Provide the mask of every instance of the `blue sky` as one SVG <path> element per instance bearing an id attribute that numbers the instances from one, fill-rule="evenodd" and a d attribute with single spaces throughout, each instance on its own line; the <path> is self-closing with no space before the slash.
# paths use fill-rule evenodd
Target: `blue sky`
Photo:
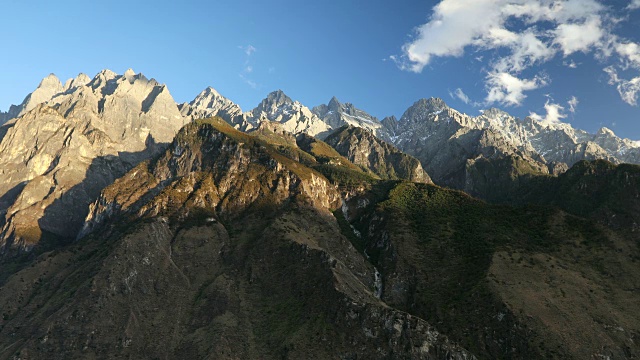
<path id="1" fill-rule="evenodd" d="M 0 110 L 20 101 L 51 71 L 64 81 L 82 71 L 91 77 L 105 67 L 122 74 L 128 67 L 167 84 L 176 101 L 189 101 L 209 85 L 248 111 L 271 91 L 281 88 L 291 97 L 310 107 L 327 102 L 334 95 L 344 102 L 350 102 L 380 118 L 390 115 L 400 116 L 413 102 L 424 97 L 441 97 L 453 108 L 474 115 L 493 105 L 522 118 L 531 114 L 547 121 L 563 121 L 592 132 L 603 126 L 612 128 L 618 135 L 640 141 L 640 111 L 636 103 L 640 90 L 640 4 L 640 0 L 482 0 L 402 1 L 354 0 L 312 2 L 302 1 L 117 1 L 99 2 L 74 1 L 3 1 L 0 6 L 3 19 L 0 32 L 3 54 L 0 58 Z"/>

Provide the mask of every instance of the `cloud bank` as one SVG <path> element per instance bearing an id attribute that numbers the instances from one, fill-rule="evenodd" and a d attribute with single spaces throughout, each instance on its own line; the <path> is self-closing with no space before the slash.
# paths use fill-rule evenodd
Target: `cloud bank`
<path id="1" fill-rule="evenodd" d="M 485 76 L 486 104 L 496 103 L 511 106 L 519 106 L 526 97 L 526 92 L 546 86 L 552 80 L 539 70 L 540 66 L 555 58 L 566 58 L 576 53 L 589 54 L 602 63 L 607 63 L 603 69 L 609 76 L 609 84 L 615 86 L 623 100 L 631 105 L 636 105 L 640 88 L 640 46 L 615 34 L 613 30 L 619 20 L 611 9 L 598 0 L 442 0 L 433 9 L 428 22 L 417 27 L 414 37 L 402 47 L 402 56 L 391 57 L 401 69 L 419 73 L 436 58 L 459 57 L 480 51 L 492 50 Z M 544 106 L 548 113 L 549 120 L 561 119 L 562 115 L 555 117 L 551 103 Z M 627 10 L 640 9 L 640 0 L 632 0 L 627 6 Z M 623 78 L 620 73 L 630 69 L 638 73 L 637 77 Z M 571 68 L 578 67 L 574 60 L 568 59 L 564 62 Z M 530 75 L 523 75 L 525 71 Z"/>

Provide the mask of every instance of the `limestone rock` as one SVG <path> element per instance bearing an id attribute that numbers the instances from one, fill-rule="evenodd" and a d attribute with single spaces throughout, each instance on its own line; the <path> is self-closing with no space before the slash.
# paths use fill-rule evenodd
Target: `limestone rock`
<path id="1" fill-rule="evenodd" d="M 334 129 L 342 128 L 342 126 L 349 125 L 366 129 L 370 131 L 379 138 L 386 140 L 388 139 L 388 135 L 382 123 L 376 118 L 362 110 L 358 109 L 351 103 L 342 103 L 334 96 L 327 105 L 320 105 L 313 108 L 312 112 Z"/>
<path id="2" fill-rule="evenodd" d="M 419 160 L 402 152 L 393 146 L 375 137 L 372 132 L 363 128 L 351 126 L 344 126 L 326 138 L 325 141 L 353 163 L 359 165 L 368 169 L 383 179 L 403 179 L 416 182 L 428 183 L 432 183 L 431 179 L 428 174 L 424 171 Z"/>
<path id="3" fill-rule="evenodd" d="M 193 100 L 189 103 L 185 103 L 180 105 L 181 114 L 194 120 L 208 118 L 217 116 L 222 118 L 233 125 L 240 124 L 242 123 L 242 112 L 241 108 L 230 100 L 221 95 L 212 87 L 209 87 L 204 90 Z"/>
<path id="4" fill-rule="evenodd" d="M 434 181 L 438 184 L 466 190 L 475 195 L 481 194 L 482 190 L 476 187 L 482 184 L 482 189 L 496 186 L 503 181 L 493 181 L 492 176 L 509 177 L 514 173 L 519 173 L 518 169 L 505 168 L 499 167 L 489 174 L 472 170 L 480 159 L 491 161 L 500 160 L 505 164 L 510 163 L 527 164 L 525 169 L 538 173 L 547 174 L 549 170 L 544 160 L 534 150 L 524 147 L 517 147 L 500 133 L 480 125 L 472 118 L 450 108 L 440 99 L 431 98 L 418 101 L 404 113 L 402 117 L 393 127 L 389 126 L 389 131 L 393 142 L 400 150 L 418 158 Z M 479 175 L 485 180 L 473 179 Z M 393 124 L 390 119 L 386 124 Z"/>
<path id="5" fill-rule="evenodd" d="M 88 211 L 88 205 L 99 195 L 100 190 L 141 161 L 161 151 L 185 122 L 167 88 L 153 80 L 149 80 L 141 74 L 136 75 L 129 71 L 123 77 L 105 69 L 88 82 L 86 75 L 81 74 L 64 88 L 53 74 L 44 79 L 36 90 L 23 103 L 24 114 L 3 125 L 0 135 L 0 211 L 2 230 L 0 234 L 0 247 L 4 251 L 29 249 L 43 239 L 53 237 L 71 239 L 77 234 Z"/>
<path id="6" fill-rule="evenodd" d="M 284 129 L 294 134 L 304 133 L 321 138 L 326 137 L 331 130 L 333 128 L 321 119 L 308 108 L 290 98 L 282 91 L 279 90 L 271 93 L 254 109 L 250 112 L 244 114 L 246 124 L 244 130 L 258 127 L 260 122 L 266 120 L 281 123 Z"/>

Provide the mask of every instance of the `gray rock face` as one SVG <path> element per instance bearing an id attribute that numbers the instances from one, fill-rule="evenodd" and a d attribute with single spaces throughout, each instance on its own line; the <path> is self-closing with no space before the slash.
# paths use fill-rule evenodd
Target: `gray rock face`
<path id="1" fill-rule="evenodd" d="M 547 161 L 564 162 L 570 166 L 581 160 L 605 159 L 615 163 L 640 163 L 640 146 L 635 142 L 617 137 L 612 131 L 606 128 L 602 128 L 595 134 L 590 134 L 585 131 L 573 128 L 569 123 L 548 123 L 528 117 L 522 121 L 498 109 L 489 109 L 479 116 L 472 119 L 481 127 L 488 128 L 500 133 L 518 148 L 529 151 L 533 150 L 543 157 Z"/>
<path id="2" fill-rule="evenodd" d="M 328 136 L 325 141 L 345 157 L 355 164 L 369 169 L 374 173 L 384 179 L 405 179 L 410 181 L 426 183 L 432 183 L 431 179 L 428 174 L 424 171 L 419 160 L 409 155 L 402 152 L 393 146 L 374 136 L 372 132 L 362 128 L 351 126 L 345 126 Z"/>
<path id="3" fill-rule="evenodd" d="M 54 74 L 50 74 L 42 80 L 35 91 L 26 96 L 22 103 L 19 105 L 12 105 L 7 112 L 0 112 L 0 125 L 14 118 L 16 118 L 24 114 L 38 105 L 51 99 L 55 95 L 65 91 L 59 79 Z"/>
<path id="4" fill-rule="evenodd" d="M 193 101 L 179 105 L 182 116 L 189 117 L 194 120 L 208 118 L 218 116 L 233 125 L 240 124 L 242 123 L 242 112 L 241 108 L 230 100 L 219 94 L 216 90 L 210 87 L 202 91 Z"/>
<path id="5" fill-rule="evenodd" d="M 440 99 L 431 98 L 420 100 L 407 110 L 399 121 L 389 118 L 383 120 L 391 142 L 401 150 L 420 159 L 427 171 L 437 183 L 461 189 L 477 194 L 478 186 L 488 189 L 502 183 L 491 177 L 513 178 L 528 173 L 559 174 L 580 160 L 604 159 L 616 163 L 624 162 L 638 163 L 640 150 L 637 143 L 617 137 L 609 130 L 604 128 L 594 135 L 572 128 L 568 123 L 550 124 L 530 118 L 520 120 L 499 109 L 488 109 L 480 116 L 472 117 L 450 108 Z M 491 166 L 486 162 L 498 161 Z"/>
<path id="6" fill-rule="evenodd" d="M 343 126 L 348 125 L 354 126 L 366 129 L 370 131 L 378 137 L 382 139 L 388 139 L 388 134 L 383 124 L 376 118 L 367 113 L 362 110 L 358 109 L 351 103 L 342 103 L 334 96 L 327 105 L 320 105 L 313 108 L 312 112 L 334 129 L 337 129 Z"/>
<path id="7" fill-rule="evenodd" d="M 305 133 L 309 135 L 324 138 L 332 130 L 331 126 L 316 115 L 308 108 L 297 101 L 294 101 L 280 90 L 271 93 L 254 109 L 250 112 L 244 114 L 245 123 L 241 128 L 246 131 L 258 127 L 260 122 L 266 120 L 280 123 L 286 131 L 296 134 Z"/>
<path id="8" fill-rule="evenodd" d="M 477 161 L 482 159 L 491 161 L 508 158 L 513 158 L 516 162 L 529 164 L 534 171 L 548 174 L 548 168 L 545 162 L 532 149 L 524 148 L 519 148 L 506 139 L 498 132 L 479 126 L 472 118 L 447 107 L 441 99 L 421 99 L 407 110 L 398 122 L 393 124 L 392 119 L 386 120 L 392 142 L 401 150 L 418 158 L 434 181 L 439 184 L 470 191 L 477 181 L 473 181 L 475 174 L 483 174 L 473 170 Z"/>
<path id="9" fill-rule="evenodd" d="M 21 106 L 24 114 L 6 123 L 0 132 L 0 206 L 1 221 L 0 248 L 28 249 L 47 237 L 73 238 L 80 228 L 88 210 L 88 205 L 98 196 L 101 189 L 139 162 L 161 151 L 172 139 L 185 122 L 166 86 L 131 71 L 122 76 L 105 69 L 88 82 L 85 75 L 80 75 L 63 87 L 55 76 L 48 76 Z"/>
<path id="10" fill-rule="evenodd" d="M 199 119 L 219 116 L 232 125 L 236 129 L 247 132 L 257 130 L 264 121 L 279 123 L 285 131 L 295 134 L 305 133 L 313 136 L 324 137 L 329 133 L 332 127 L 318 117 L 308 108 L 290 98 L 280 90 L 271 93 L 253 110 L 243 113 L 239 106 L 216 92 L 213 88 L 209 87 L 202 92 L 192 101 L 179 106 L 182 115 L 191 119 Z"/>

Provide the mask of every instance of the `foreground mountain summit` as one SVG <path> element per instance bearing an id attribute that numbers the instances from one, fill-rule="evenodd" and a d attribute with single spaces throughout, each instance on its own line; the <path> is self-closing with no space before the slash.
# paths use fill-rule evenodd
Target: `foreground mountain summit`
<path id="1" fill-rule="evenodd" d="M 2 183 L 15 185 L 0 198 L 5 210 L 0 278 L 0 358 L 48 359 L 91 358 L 254 358 L 427 359 L 638 358 L 640 292 L 640 165 L 618 164 L 622 155 L 634 156 L 634 144 L 605 132 L 591 136 L 564 126 L 522 121 L 492 109 L 476 119 L 459 113 L 437 99 L 420 100 L 400 119 L 379 120 L 337 99 L 311 110 L 278 91 L 269 95 L 257 108 L 247 113 L 209 87 L 190 103 L 176 105 L 165 86 L 131 71 L 119 76 L 105 70 L 92 79 L 81 76 L 62 85 L 50 76 L 22 105 L 12 108 L 16 117 L 1 128 Z M 462 189 L 491 201 L 486 202 L 439 184 Z M 541 142 L 556 150 L 542 154 Z M 604 160 L 584 161 L 599 153 Z"/>

